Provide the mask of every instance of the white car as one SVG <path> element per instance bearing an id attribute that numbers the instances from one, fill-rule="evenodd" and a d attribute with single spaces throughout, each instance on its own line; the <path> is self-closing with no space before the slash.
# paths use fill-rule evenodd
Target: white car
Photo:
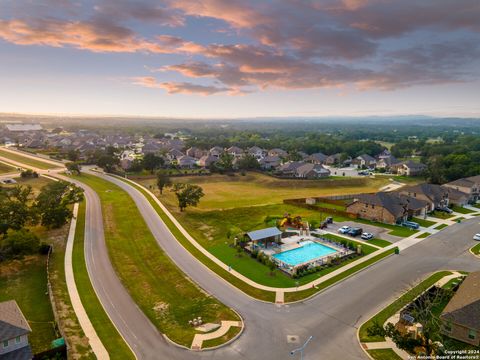
<path id="1" fill-rule="evenodd" d="M 473 240 L 480 241 L 480 233 L 478 233 L 473 236 Z"/>
<path id="2" fill-rule="evenodd" d="M 351 230 L 351 227 L 347 226 L 342 226 L 338 231 L 339 233 L 344 234 L 349 233 L 347 232 Z"/>

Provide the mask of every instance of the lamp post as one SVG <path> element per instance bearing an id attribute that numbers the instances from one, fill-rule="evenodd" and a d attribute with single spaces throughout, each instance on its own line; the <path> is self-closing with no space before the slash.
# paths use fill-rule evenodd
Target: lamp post
<path id="1" fill-rule="evenodd" d="M 313 338 L 313 336 L 310 336 L 302 346 L 298 348 L 291 351 L 290 354 L 292 356 L 296 355 L 295 354 L 295 353 L 300 352 L 300 359 L 303 360 L 304 351 L 307 345 Z"/>

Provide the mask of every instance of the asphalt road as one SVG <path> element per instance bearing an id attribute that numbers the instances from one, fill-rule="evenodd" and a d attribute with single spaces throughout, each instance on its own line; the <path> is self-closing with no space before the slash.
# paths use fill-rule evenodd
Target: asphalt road
<path id="1" fill-rule="evenodd" d="M 178 244 L 144 196 L 131 186 L 113 177 L 101 176 L 127 191 L 134 200 L 146 222 L 160 246 L 188 276 L 221 301 L 239 312 L 245 320 L 246 328 L 240 338 L 230 345 L 214 351 L 194 352 L 178 348 L 165 340 L 137 307 L 117 278 L 108 258 L 108 253 L 104 241 L 101 208 L 98 196 L 86 186 L 79 183 L 86 191 L 87 203 L 86 240 L 86 260 L 93 284 L 104 307 L 114 323 L 130 345 L 139 359 L 198 359 L 202 358 L 217 359 L 289 359 L 291 350 L 301 344 L 289 342 L 289 335 L 297 336 L 300 343 L 311 335 L 315 336 L 306 349 L 304 359 L 367 359 L 357 342 L 356 332 L 361 323 L 399 296 L 409 287 L 432 272 L 443 269 L 466 270 L 480 270 L 480 261 L 467 252 L 474 243 L 472 239 L 473 234 L 480 231 L 479 219 L 473 219 L 452 226 L 403 251 L 400 255 L 392 256 L 325 291 L 310 300 L 296 304 L 279 306 L 253 300 L 212 273 Z"/>

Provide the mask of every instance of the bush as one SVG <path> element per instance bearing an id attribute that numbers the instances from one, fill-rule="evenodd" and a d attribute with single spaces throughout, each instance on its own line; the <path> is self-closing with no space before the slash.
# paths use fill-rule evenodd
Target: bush
<path id="1" fill-rule="evenodd" d="M 23 258 L 24 255 L 34 254 L 39 250 L 40 242 L 38 237 L 34 234 L 25 229 L 19 230 L 9 230 L 4 238 L 0 242 L 0 258 Z"/>

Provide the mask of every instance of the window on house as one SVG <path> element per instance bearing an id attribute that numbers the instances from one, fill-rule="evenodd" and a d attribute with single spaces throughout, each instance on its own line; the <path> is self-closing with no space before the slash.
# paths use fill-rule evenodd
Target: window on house
<path id="1" fill-rule="evenodd" d="M 4 341 L 3 342 L 3 348 L 7 348 L 9 346 L 9 342 L 10 341 L 6 340 Z"/>
<path id="2" fill-rule="evenodd" d="M 15 343 L 18 344 L 21 342 L 21 336 L 17 336 L 15 339 Z"/>
<path id="3" fill-rule="evenodd" d="M 469 330 L 468 337 L 468 338 L 473 340 L 477 338 L 476 337 L 477 334 L 475 330 Z"/>

